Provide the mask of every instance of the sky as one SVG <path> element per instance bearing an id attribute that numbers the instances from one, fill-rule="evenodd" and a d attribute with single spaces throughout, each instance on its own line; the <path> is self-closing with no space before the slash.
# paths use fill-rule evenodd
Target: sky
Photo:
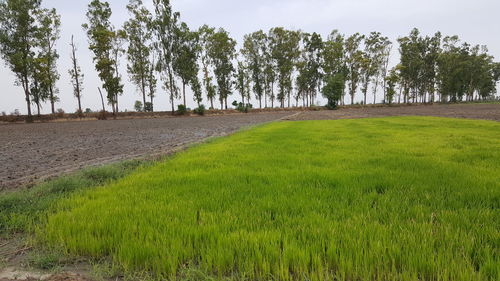
<path id="1" fill-rule="evenodd" d="M 326 37 L 332 30 L 337 29 L 342 33 L 348 35 L 358 32 L 366 34 L 377 30 L 395 42 L 397 38 L 408 34 L 412 28 L 417 27 L 425 35 L 431 35 L 438 31 L 445 35 L 458 35 L 462 40 L 472 44 L 487 45 L 491 54 L 500 62 L 500 0 L 267 0 L 171 0 L 173 10 L 181 12 L 181 20 L 187 22 L 192 29 L 205 24 L 226 29 L 240 44 L 244 35 L 261 29 L 266 31 L 273 27 L 280 26 L 291 29 L 298 29 L 308 32 L 317 32 Z M 60 99 L 55 108 L 61 108 L 67 112 L 75 112 L 77 107 L 68 73 L 70 66 L 70 51 L 69 42 L 73 34 L 78 48 L 78 59 L 85 75 L 82 107 L 94 110 L 100 109 L 100 100 L 97 87 L 101 85 L 94 68 L 86 37 L 81 25 L 86 21 L 85 14 L 89 0 L 43 0 L 44 7 L 57 9 L 62 18 L 62 33 L 57 47 L 60 55 L 58 66 L 61 77 L 57 84 Z M 22 113 L 26 113 L 26 106 L 22 88 L 15 85 L 14 77 L 3 61 L 0 65 L 0 112 L 10 113 L 17 109 Z M 141 100 L 140 94 L 130 82 L 125 70 L 127 60 L 123 59 L 121 65 L 125 85 L 124 94 L 119 100 L 121 109 L 132 110 L 135 100 Z M 129 16 L 125 7 L 129 0 L 109 0 L 113 12 L 112 23 L 120 28 Z M 169 110 L 169 101 L 166 92 L 159 89 L 155 103 L 155 110 Z M 390 61 L 395 62 L 399 59 L 396 44 Z M 49 113 L 51 105 L 47 104 L 43 106 L 43 113 Z M 190 94 L 188 107 L 195 107 Z M 147 6 L 152 6 L 152 0 L 144 0 Z M 237 93 L 230 100 L 239 100 Z"/>

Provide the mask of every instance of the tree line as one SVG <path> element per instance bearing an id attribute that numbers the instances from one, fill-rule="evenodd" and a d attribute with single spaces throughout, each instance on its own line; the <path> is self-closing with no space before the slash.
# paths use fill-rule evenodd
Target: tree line
<path id="1" fill-rule="evenodd" d="M 166 92 L 173 113 L 177 102 L 185 109 L 187 104 L 186 89 L 190 88 L 199 111 L 205 108 L 204 101 L 211 108 L 228 109 L 228 98 L 235 93 L 241 101 L 238 106 L 251 107 L 252 95 L 257 101 L 260 108 L 277 107 L 314 106 L 320 94 L 328 100 L 328 107 L 354 103 L 356 95 L 362 93 L 363 103 L 413 103 L 470 101 L 491 98 L 496 94 L 496 84 L 500 78 L 500 63 L 495 62 L 485 46 L 471 45 L 454 36 L 444 36 L 439 32 L 432 36 L 422 36 L 417 28 L 408 35 L 398 39 L 400 62 L 389 68 L 393 42 L 377 31 L 364 35 L 357 33 L 347 36 L 334 29 L 326 39 L 317 33 L 309 33 L 277 27 L 265 32 L 261 30 L 245 35 L 241 49 L 237 51 L 237 43 L 226 30 L 205 25 L 195 30 L 191 29 L 172 8 L 169 0 L 153 0 L 153 11 L 148 10 L 141 0 L 131 0 L 127 6 L 130 18 L 118 29 L 111 22 L 112 9 L 107 1 L 91 0 L 86 13 L 87 22 L 82 25 L 88 38 L 88 48 L 92 52 L 94 65 L 102 84 L 99 91 L 104 112 L 106 103 L 111 106 L 113 113 L 119 112 L 119 99 L 124 91 L 124 79 L 119 67 L 125 56 L 127 73 L 142 98 L 137 109 L 153 112 L 159 86 Z M 23 87 L 29 117 L 32 115 L 31 105 L 36 105 L 38 114 L 43 103 L 50 102 L 52 113 L 59 98 L 56 83 L 60 77 L 57 67 L 58 55 L 56 44 L 60 37 L 61 20 L 56 10 L 41 8 L 41 0 L 0 0 L 0 52 L 6 64 L 15 75 L 17 84 Z M 82 112 L 81 101 L 84 77 L 78 61 L 77 48 L 72 38 L 70 43 L 72 67 L 68 70 L 78 104 L 78 112 Z M 381 92 L 384 99 L 377 100 Z"/>

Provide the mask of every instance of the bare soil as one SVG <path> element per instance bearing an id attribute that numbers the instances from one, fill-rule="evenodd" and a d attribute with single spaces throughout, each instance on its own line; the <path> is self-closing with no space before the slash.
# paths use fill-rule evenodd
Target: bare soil
<path id="1" fill-rule="evenodd" d="M 84 167 L 99 165 L 123 160 L 167 154 L 189 145 L 211 137 L 226 135 L 248 126 L 280 119 L 293 114 L 293 112 L 269 112 L 250 114 L 234 114 L 204 117 L 188 117 L 95 121 L 35 123 L 29 124 L 0 124 L 0 190 L 10 189 L 29 184 L 38 182 L 44 179 L 80 169 Z"/>
<path id="2" fill-rule="evenodd" d="M 442 117 L 459 118 L 482 119 L 500 121 L 500 104 L 435 104 L 431 105 L 390 106 L 347 107 L 332 111 L 322 110 L 324 111 L 305 111 L 291 118 L 294 120 L 331 120 L 344 119 L 367 118 L 371 118 L 393 116 L 431 116 Z"/>

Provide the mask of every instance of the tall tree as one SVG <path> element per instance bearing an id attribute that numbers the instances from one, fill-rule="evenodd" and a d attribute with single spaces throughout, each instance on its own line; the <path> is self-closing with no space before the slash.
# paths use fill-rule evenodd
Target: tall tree
<path id="1" fill-rule="evenodd" d="M 216 87 L 213 82 L 213 78 L 211 68 L 211 61 L 209 55 L 209 38 L 215 33 L 215 29 L 210 27 L 204 24 L 198 31 L 200 38 L 199 45 L 200 43 L 200 53 L 201 61 L 203 76 L 203 87 L 206 93 L 208 101 L 210 102 L 210 108 L 213 109 L 214 107 L 214 99 L 216 95 Z"/>
<path id="2" fill-rule="evenodd" d="M 263 48 L 262 52 L 264 57 L 263 70 L 264 83 L 265 107 L 268 108 L 268 98 L 271 102 L 271 108 L 274 108 L 274 101 L 276 97 L 274 93 L 275 84 L 276 80 L 276 67 L 275 62 L 272 57 L 271 41 L 269 36 L 266 35 L 264 45 L 261 47 Z"/>
<path id="3" fill-rule="evenodd" d="M 361 76 L 361 68 L 363 63 L 364 57 L 363 53 L 360 49 L 361 42 L 365 38 L 357 32 L 346 39 L 345 43 L 346 59 L 345 57 L 346 65 L 346 72 L 347 74 L 346 79 L 348 82 L 349 93 L 351 97 L 351 104 L 354 104 L 354 98 L 357 91 Z"/>
<path id="4" fill-rule="evenodd" d="M 142 0 L 130 0 L 127 9 L 131 17 L 124 25 L 124 29 L 128 42 L 127 56 L 128 58 L 127 70 L 131 80 L 140 92 L 142 96 L 144 108 L 147 104 L 146 96 L 148 96 L 148 92 L 151 88 L 149 84 L 153 79 L 149 76 L 154 74 L 153 70 L 154 66 L 151 60 L 152 54 L 152 16 L 148 9 L 144 5 Z"/>
<path id="5" fill-rule="evenodd" d="M 85 30 L 86 30 L 89 42 L 89 48 L 94 54 L 93 60 L 95 64 L 96 71 L 103 84 L 103 88 L 106 90 L 108 103 L 112 105 L 113 113 L 116 113 L 116 99 L 121 90 L 123 92 L 123 86 L 117 78 L 117 71 L 115 68 L 117 64 L 115 54 L 116 46 L 114 41 L 116 37 L 116 33 L 110 21 L 110 19 L 112 12 L 108 2 L 102 2 L 98 0 L 93 0 L 88 6 L 87 16 L 88 22 L 82 25 Z"/>
<path id="6" fill-rule="evenodd" d="M 305 61 L 305 65 L 308 78 L 307 78 L 309 89 L 306 96 L 309 100 L 309 105 L 313 105 L 316 99 L 317 93 L 321 88 L 321 82 L 323 75 L 321 71 L 321 66 L 323 62 L 323 57 L 322 57 L 324 45 L 321 35 L 315 33 L 309 34 L 305 33 L 307 34 L 303 34 L 303 60 Z"/>
<path id="7" fill-rule="evenodd" d="M 301 40 L 300 32 L 287 30 L 281 27 L 271 28 L 269 35 L 271 56 L 276 66 L 277 72 L 277 77 L 279 89 L 278 99 L 283 109 L 285 106 L 285 101 L 288 97 L 288 106 L 290 106 L 292 86 L 292 76 L 295 66 L 300 55 L 300 38 Z"/>
<path id="8" fill-rule="evenodd" d="M 197 89 L 199 84 L 198 77 L 199 68 L 198 61 L 200 51 L 199 40 L 199 33 L 191 31 L 190 30 L 186 23 L 183 22 L 174 28 L 175 40 L 173 62 L 173 70 L 181 80 L 182 86 L 183 105 L 187 108 L 186 99 L 186 85 L 190 84 Z"/>
<path id="9" fill-rule="evenodd" d="M 157 69 L 164 83 L 164 89 L 168 91 L 171 105 L 172 113 L 175 113 L 175 99 L 180 95 L 175 80 L 175 76 L 173 68 L 173 60 L 175 44 L 175 30 L 180 14 L 172 11 L 172 8 L 169 0 L 153 0 L 153 3 L 155 11 L 155 18 L 153 21 L 154 34 L 157 36 L 155 45 L 158 57 Z"/>
<path id="10" fill-rule="evenodd" d="M 57 60 L 59 57 L 56 47 L 56 43 L 60 37 L 60 30 L 61 22 L 60 15 L 58 15 L 56 9 L 40 9 L 37 14 L 38 19 L 37 44 L 39 51 L 39 55 L 41 70 L 44 74 L 45 78 L 43 83 L 46 83 L 46 87 L 49 92 L 49 100 L 51 104 L 51 111 L 53 115 L 55 112 L 55 104 L 59 99 L 57 95 L 56 81 L 60 78 L 57 68 Z"/>
<path id="11" fill-rule="evenodd" d="M 228 32 L 221 28 L 216 32 L 211 35 L 208 39 L 208 54 L 214 67 L 214 71 L 218 87 L 217 88 L 221 105 L 221 109 L 228 109 L 227 100 L 230 94 L 231 96 L 232 82 L 232 74 L 234 71 L 234 67 L 232 62 L 236 55 L 235 45 L 236 47 L 236 41 L 230 37 Z"/>
<path id="12" fill-rule="evenodd" d="M 40 0 L 5 0 L 0 3 L 0 52 L 7 65 L 16 76 L 16 83 L 23 87 L 27 107 L 27 111 L 30 121 L 32 116 L 31 105 L 31 95 L 30 90 L 31 70 L 35 56 L 33 42 L 36 42 L 37 29 L 35 16 L 40 7 Z"/>
<path id="13" fill-rule="evenodd" d="M 238 65 L 237 70 L 235 76 L 236 81 L 235 82 L 236 89 L 239 91 L 241 98 L 241 102 L 244 106 L 246 103 L 245 99 L 247 99 L 248 103 L 251 103 L 249 102 L 250 96 L 250 91 L 249 87 L 250 81 L 250 76 L 248 66 L 243 63 L 245 62 L 239 61 L 238 60 Z"/>
<path id="14" fill-rule="evenodd" d="M 71 80 L 73 87 L 73 91 L 74 95 L 77 99 L 78 105 L 78 113 L 83 113 L 82 109 L 81 100 L 83 88 L 83 82 L 84 76 L 78 63 L 77 56 L 76 57 L 77 48 L 74 42 L 74 39 L 72 35 L 70 46 L 71 46 L 71 60 L 72 66 L 68 71 L 71 78 Z"/>
<path id="15" fill-rule="evenodd" d="M 265 88 L 265 75 L 264 71 L 265 65 L 265 54 L 264 54 L 266 47 L 266 34 L 261 30 L 244 36 L 244 40 L 243 47 L 241 52 L 245 58 L 247 64 L 251 73 L 251 79 L 253 83 L 253 91 L 255 94 L 255 96 L 259 102 L 259 107 L 262 108 L 262 99 L 267 97 L 264 96 Z"/>
<path id="16" fill-rule="evenodd" d="M 344 42 L 345 41 L 344 36 L 340 34 L 337 30 L 333 30 L 324 44 L 324 47 L 322 53 L 323 62 L 322 65 L 322 69 L 324 76 L 325 84 L 335 76 L 335 82 L 339 83 L 342 78 L 344 82 L 343 92 L 341 94 L 340 103 L 344 105 L 345 85 L 345 80 L 347 75 L 346 60 L 346 56 Z"/>

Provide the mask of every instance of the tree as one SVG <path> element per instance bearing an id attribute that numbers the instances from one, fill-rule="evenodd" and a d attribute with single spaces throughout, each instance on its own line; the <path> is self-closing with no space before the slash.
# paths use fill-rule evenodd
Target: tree
<path id="1" fill-rule="evenodd" d="M 266 38 L 266 34 L 261 30 L 244 36 L 244 40 L 243 47 L 241 52 L 245 58 L 247 64 L 251 74 L 251 79 L 253 83 L 253 89 L 255 96 L 259 102 L 259 107 L 262 108 L 262 99 L 267 97 L 264 97 L 265 87 L 265 75 L 264 71 L 265 63 Z"/>
<path id="2" fill-rule="evenodd" d="M 227 100 L 229 95 L 231 95 L 232 83 L 231 79 L 234 68 L 232 61 L 236 55 L 235 45 L 236 47 L 236 41 L 229 36 L 228 32 L 221 28 L 216 32 L 211 35 L 208 39 L 208 55 L 214 68 L 214 71 L 218 87 L 217 88 L 221 105 L 221 109 L 228 109 Z"/>
<path id="3" fill-rule="evenodd" d="M 74 95 L 77 99 L 78 105 L 78 112 L 82 114 L 81 97 L 82 97 L 83 85 L 84 74 L 83 74 L 79 65 L 78 62 L 76 54 L 77 48 L 74 42 L 74 39 L 72 35 L 70 46 L 71 46 L 71 56 L 72 68 L 68 71 L 71 78 L 72 86 L 73 84 Z"/>
<path id="4" fill-rule="evenodd" d="M 87 35 L 89 40 L 89 48 L 94 54 L 93 60 L 99 77 L 103 83 L 103 88 L 106 90 L 108 103 L 112 105 L 113 113 L 116 113 L 116 99 L 119 93 L 124 90 L 117 76 L 117 71 L 115 68 L 117 64 L 116 59 L 116 44 L 114 41 L 116 37 L 116 33 L 111 24 L 110 19 L 112 12 L 108 2 L 102 2 L 98 0 L 93 0 L 88 7 L 87 15 L 88 23 L 83 24 L 83 28 L 87 31 Z"/>
<path id="5" fill-rule="evenodd" d="M 38 54 L 40 71 L 44 72 L 44 80 L 39 82 L 46 84 L 46 88 L 48 91 L 48 98 L 51 104 L 51 110 L 52 114 L 55 114 L 55 104 L 59 99 L 56 94 L 57 90 L 55 84 L 60 77 L 57 68 L 57 60 L 59 56 L 55 47 L 57 41 L 60 37 L 60 30 L 61 20 L 55 9 L 40 9 L 37 14 L 38 20 L 37 38 L 38 42 L 36 44 L 39 50 L 39 56 Z"/>
<path id="6" fill-rule="evenodd" d="M 191 84 L 197 91 L 199 86 L 198 75 L 199 70 L 198 61 L 200 51 L 199 42 L 199 33 L 190 31 L 186 23 L 182 22 L 174 28 L 175 38 L 173 64 L 173 70 L 181 80 L 182 86 L 183 105 L 187 108 L 186 101 L 186 85 Z M 197 99 L 199 100 L 202 96 L 198 95 Z M 198 105 L 202 101 L 197 101 Z"/>
<path id="7" fill-rule="evenodd" d="M 347 72 L 346 80 L 349 81 L 349 93 L 351 97 L 351 104 L 354 104 L 354 99 L 360 80 L 361 72 L 361 68 L 363 63 L 364 57 L 363 53 L 360 49 L 360 45 L 364 37 L 358 33 L 356 33 L 347 38 L 345 42 L 346 59 L 345 57 L 346 65 L 346 74 Z"/>
<path id="8" fill-rule="evenodd" d="M 154 63 L 151 61 L 152 57 L 152 16 L 148 9 L 144 7 L 142 0 L 130 0 L 127 9 L 131 17 L 124 25 L 124 29 L 128 42 L 127 56 L 128 58 L 127 70 L 131 80 L 140 92 L 142 96 L 142 104 L 146 106 L 146 98 L 148 95 L 152 98 L 151 93 L 147 94 L 151 89 L 150 84 L 152 81 L 155 86 L 154 75 Z"/>
<path id="9" fill-rule="evenodd" d="M 302 52 L 308 78 L 307 78 L 309 89 L 307 92 L 309 94 L 304 97 L 309 99 L 309 104 L 313 105 L 317 95 L 317 91 L 320 91 L 321 87 L 321 82 L 323 75 L 321 71 L 322 59 L 324 44 L 320 34 L 314 33 L 310 34 L 303 34 L 303 43 L 304 47 Z"/>
<path id="10" fill-rule="evenodd" d="M 245 99 L 247 99 L 249 105 L 250 93 L 250 78 L 248 66 L 245 65 L 242 61 L 238 61 L 238 65 L 237 70 L 235 77 L 236 81 L 235 83 L 236 87 L 240 94 L 242 99 L 241 103 L 245 106 Z"/>
<path id="11" fill-rule="evenodd" d="M 264 87 L 265 99 L 264 97 L 265 103 L 265 108 L 269 107 L 268 106 L 267 102 L 269 98 L 271 101 L 271 108 L 274 108 L 274 99 L 275 101 L 274 87 L 276 80 L 276 67 L 275 62 L 272 58 L 271 40 L 266 34 L 264 46 L 262 46 L 263 50 L 262 51 L 264 58 L 263 69 Z"/>
<path id="12" fill-rule="evenodd" d="M 178 89 L 175 80 L 173 68 L 173 59 L 175 43 L 175 30 L 178 19 L 180 15 L 172 11 L 172 8 L 169 0 L 153 0 L 153 3 L 155 11 L 155 18 L 153 21 L 153 27 L 156 38 L 155 47 L 158 54 L 158 60 L 156 68 L 160 75 L 160 76 L 164 83 L 164 89 L 169 92 L 172 114 L 175 114 L 175 100 L 178 96 Z"/>
<path id="13" fill-rule="evenodd" d="M 210 108 L 213 109 L 214 107 L 214 99 L 216 95 L 216 88 L 213 82 L 213 78 L 211 72 L 211 61 L 209 55 L 209 38 L 215 33 L 215 29 L 207 26 L 208 25 L 203 25 L 198 31 L 200 38 L 199 45 L 200 43 L 200 53 L 203 75 L 203 87 L 206 92 L 207 98 L 210 103 Z"/>
<path id="14" fill-rule="evenodd" d="M 144 110 L 144 104 L 140 101 L 136 101 L 134 105 L 134 108 L 136 112 L 143 112 Z"/>
<path id="15" fill-rule="evenodd" d="M 347 72 L 346 61 L 346 56 L 344 44 L 344 36 L 340 34 L 337 30 L 333 30 L 324 44 L 322 55 L 323 61 L 321 65 L 325 80 L 330 80 L 332 76 L 337 76 L 336 79 L 343 78 L 345 83 L 346 76 Z M 343 88 L 344 90 L 341 95 L 340 103 L 344 105 L 345 85 Z"/>
<path id="16" fill-rule="evenodd" d="M 322 93 L 325 98 L 327 98 L 328 102 L 327 107 L 333 109 L 337 107 L 345 89 L 345 80 L 342 73 L 338 73 L 328 77 L 323 88 L 322 89 Z"/>
<path id="17" fill-rule="evenodd" d="M 391 105 L 393 101 L 396 94 L 396 85 L 400 82 L 400 78 L 398 74 L 397 68 L 393 68 L 389 73 L 390 74 L 383 79 L 386 81 L 387 88 L 385 91 L 385 96 L 384 98 L 386 102 L 390 105 Z"/>
<path id="18" fill-rule="evenodd" d="M 285 101 L 288 96 L 288 106 L 290 106 L 290 97 L 292 89 L 292 75 L 297 61 L 300 55 L 300 48 L 299 44 L 301 39 L 300 32 L 287 30 L 281 27 L 279 27 L 270 29 L 269 35 L 271 55 L 277 70 L 277 77 L 279 89 L 278 99 L 283 109 L 285 106 Z"/>
<path id="19" fill-rule="evenodd" d="M 31 105 L 31 100 L 30 83 L 32 76 L 31 70 L 35 56 L 33 42 L 36 42 L 37 31 L 36 24 L 36 20 L 35 16 L 40 6 L 40 0 L 5 0 L 0 3 L 0 52 L 7 65 L 16 76 L 16 83 L 23 87 L 28 114 L 30 121 L 32 116 Z"/>

